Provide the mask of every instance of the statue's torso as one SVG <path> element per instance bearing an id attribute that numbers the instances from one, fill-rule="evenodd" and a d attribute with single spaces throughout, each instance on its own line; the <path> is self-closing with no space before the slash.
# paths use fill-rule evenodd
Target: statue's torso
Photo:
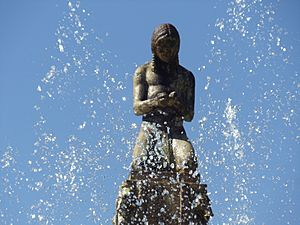
<path id="1" fill-rule="evenodd" d="M 179 67 L 179 69 L 171 74 L 157 73 L 152 71 L 149 63 L 145 72 L 145 76 L 147 85 L 147 99 L 155 98 L 158 94 L 164 93 L 168 94 L 174 91 L 175 91 L 177 96 L 183 100 L 187 99 L 186 98 L 187 89 L 190 87 L 189 82 L 189 74 L 190 72 L 182 67 Z"/>

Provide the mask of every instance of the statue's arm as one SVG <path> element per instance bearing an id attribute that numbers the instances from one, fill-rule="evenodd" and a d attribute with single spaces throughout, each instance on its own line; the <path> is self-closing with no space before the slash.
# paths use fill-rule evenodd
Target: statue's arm
<path id="1" fill-rule="evenodd" d="M 187 96 L 186 103 L 187 103 L 185 108 L 184 119 L 186 121 L 191 121 L 193 119 L 194 115 L 194 111 L 195 93 L 195 80 L 194 76 L 190 71 L 189 76 L 189 88 L 187 90 Z"/>
<path id="2" fill-rule="evenodd" d="M 134 113 L 137 115 L 142 115 L 147 114 L 154 110 L 157 106 L 157 100 L 155 99 L 147 99 L 148 85 L 146 81 L 146 70 L 145 66 L 141 66 L 136 70 L 134 75 L 133 78 L 133 92 L 134 102 L 133 106 L 134 108 Z"/>
<path id="3" fill-rule="evenodd" d="M 184 120 L 189 122 L 193 119 L 194 115 L 194 109 L 195 89 L 195 79 L 192 73 L 190 71 L 187 75 L 187 87 L 188 85 L 187 92 L 182 96 L 178 96 L 174 103 L 174 105 L 176 109 L 182 116 Z"/>

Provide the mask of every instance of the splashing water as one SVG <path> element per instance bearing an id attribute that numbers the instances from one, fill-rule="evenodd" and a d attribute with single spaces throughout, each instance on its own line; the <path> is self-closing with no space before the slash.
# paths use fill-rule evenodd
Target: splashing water
<path id="1" fill-rule="evenodd" d="M 100 221 L 109 223 L 108 208 L 114 204 L 115 197 L 109 189 L 121 179 L 124 172 L 122 167 L 128 166 L 129 162 L 126 146 L 130 148 L 135 131 L 125 119 L 128 115 L 129 110 L 124 110 L 126 102 L 124 95 L 125 86 L 123 82 L 127 82 L 128 74 L 119 74 L 119 66 L 116 62 L 117 56 L 108 51 L 100 49 L 102 43 L 100 38 L 95 35 L 93 29 L 88 28 L 85 24 L 86 19 L 90 14 L 80 7 L 80 2 L 73 3 L 69 0 L 68 5 L 69 10 L 60 22 L 56 33 L 57 43 L 55 56 L 51 56 L 53 63 L 37 89 L 41 96 L 41 103 L 35 106 L 40 119 L 36 124 L 37 140 L 35 144 L 34 157 L 31 168 L 37 174 L 36 187 L 32 189 L 42 193 L 43 197 L 37 200 L 31 207 L 30 217 L 31 221 L 44 224 L 59 222 L 60 223 L 70 223 L 83 214 L 82 222 L 99 223 Z M 56 122 L 57 118 L 65 118 L 63 127 L 60 119 Z M 118 139 L 114 138 L 116 133 L 120 135 Z M 117 171 L 110 175 L 110 170 Z M 93 45 L 97 40 L 99 46 Z M 50 110 L 51 114 L 45 115 Z M 116 185 L 115 192 L 119 189 Z"/>
<path id="2" fill-rule="evenodd" d="M 31 158 L 24 164 L 22 169 L 16 170 L 23 163 L 15 159 L 16 151 L 10 147 L 4 153 L 1 159 L 1 178 L 2 182 L 0 217 L 2 222 L 11 224 L 26 221 L 31 224 L 68 224 L 76 221 L 83 224 L 90 223 L 94 224 L 105 223 L 111 223 L 111 206 L 115 204 L 115 198 L 119 183 L 123 180 L 131 158 L 128 149 L 132 149 L 133 140 L 135 135 L 137 126 L 126 120 L 130 112 L 127 106 L 126 91 L 126 84 L 129 77 L 129 73 L 123 73 L 117 55 L 105 50 L 104 39 L 96 35 L 93 29 L 88 27 L 86 22 L 90 14 L 82 8 L 79 1 L 67 1 L 67 10 L 58 25 L 55 35 L 57 40 L 55 49 L 46 49 L 51 55 L 50 60 L 45 64 L 48 68 L 36 89 L 40 97 L 40 101 L 34 106 L 38 120 L 34 124 L 36 139 Z M 20 201 L 17 190 L 29 195 L 22 198 L 23 206 L 19 210 L 20 218 L 14 218 L 13 214 L 9 213 L 11 208 L 18 209 Z M 21 182 L 24 177 L 28 177 L 25 182 Z M 112 192 L 111 186 L 115 187 Z M 115 137 L 117 132 L 119 138 Z"/>
<path id="3" fill-rule="evenodd" d="M 17 164 L 17 159 L 18 151 L 14 148 L 12 146 L 8 146 L 2 153 L 0 156 L 0 166 L 1 184 L 0 189 L 1 187 L 0 196 L 0 221 L 5 221 L 5 224 L 13 224 L 22 221 L 22 217 L 20 215 L 23 209 L 20 205 L 21 198 L 22 186 L 24 186 L 24 183 L 28 181 L 27 179 L 24 179 L 24 173 L 21 169 Z M 17 216 L 8 209 L 13 208 L 17 212 L 19 212 Z"/>
<path id="4" fill-rule="evenodd" d="M 270 196 L 276 191 L 282 193 L 278 200 L 282 214 L 278 219 L 279 223 L 292 224 L 292 204 L 291 196 L 293 180 L 280 180 L 286 174 L 295 172 L 293 156 L 295 152 L 293 148 L 287 146 L 292 142 L 295 146 L 299 141 L 297 135 L 298 124 L 295 112 L 297 103 L 296 98 L 298 94 L 297 81 L 298 73 L 286 75 L 286 68 L 292 68 L 288 53 L 292 46 L 287 46 L 284 42 L 287 38 L 287 32 L 275 23 L 276 3 L 259 0 L 237 0 L 229 2 L 225 17 L 217 19 L 214 27 L 215 31 L 210 36 L 211 54 L 208 59 L 208 64 L 203 66 L 199 70 L 206 74 L 207 81 L 201 101 L 204 102 L 203 107 L 199 114 L 204 115 L 199 121 L 200 129 L 199 138 L 194 142 L 201 150 L 200 156 L 204 159 L 200 171 L 204 174 L 203 178 L 211 187 L 214 210 L 219 217 L 212 221 L 217 224 L 256 224 L 256 219 L 263 222 L 264 218 L 256 218 L 256 210 L 262 209 L 274 201 Z M 278 168 L 270 168 L 271 162 L 278 162 Z M 265 189 L 266 185 L 273 187 L 272 191 Z M 273 211 L 268 216 L 278 216 Z M 235 91 L 242 88 L 242 94 Z M 288 161 L 288 165 L 284 165 L 284 160 Z M 287 129 L 289 134 L 287 138 Z"/>

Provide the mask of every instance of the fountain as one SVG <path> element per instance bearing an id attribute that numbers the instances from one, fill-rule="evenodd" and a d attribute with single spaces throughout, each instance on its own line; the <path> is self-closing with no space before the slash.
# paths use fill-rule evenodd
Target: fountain
<path id="1" fill-rule="evenodd" d="M 4 91 L 1 100 L 4 112 L 4 126 L 0 126 L 1 135 L 0 158 L 0 224 L 110 224 L 115 211 L 115 202 L 118 188 L 124 180 L 130 182 L 134 177 L 133 168 L 130 164 L 140 122 L 132 110 L 132 70 L 136 64 L 142 64 L 149 53 L 145 46 L 150 35 L 146 32 L 154 25 L 163 21 L 172 21 L 183 34 L 180 62 L 188 67 L 195 76 L 195 114 L 192 123 L 185 123 L 185 129 L 197 157 L 198 169 L 201 173 L 201 184 L 198 171 L 194 174 L 197 185 L 193 190 L 211 198 L 214 215 L 208 224 L 300 224 L 296 214 L 298 207 L 296 190 L 299 185 L 296 175 L 299 169 L 298 157 L 299 131 L 298 99 L 299 91 L 299 63 L 295 60 L 299 52 L 299 37 L 293 17 L 297 3 L 290 4 L 286 1 L 243 0 L 194 2 L 190 5 L 178 2 L 173 4 L 160 3 L 161 8 L 149 1 L 146 9 L 156 14 L 144 13 L 145 2 L 123 3 L 122 11 L 112 3 L 99 1 L 83 2 L 72 0 L 64 2 L 58 1 L 48 8 L 44 4 L 36 5 L 35 16 L 47 9 L 49 13 L 47 28 L 50 33 L 47 38 L 37 42 L 37 38 L 26 38 L 10 27 L 12 21 L 23 21 L 25 37 L 43 37 L 35 22 L 28 17 L 32 5 L 28 3 L 7 3 L 6 7 L 13 12 L 9 18 L 6 13 L 1 14 L 4 30 L 11 30 L 2 34 L 1 45 L 4 50 L 0 56 L 7 63 L 13 54 L 11 65 L 3 64 L 4 74 L 18 71 L 18 75 L 27 72 L 25 85 L 13 76 L 1 77 L 1 87 Z M 174 194 L 180 184 L 180 177 L 171 172 L 155 180 L 165 187 L 160 190 L 164 195 L 163 201 Z M 33 51 L 26 52 L 26 60 L 21 62 L 14 55 L 14 46 L 30 46 Z M 133 184 L 143 189 L 154 184 Z M 24 96 L 35 100 L 20 104 Z M 11 32 L 17 32 L 19 39 L 10 38 Z M 208 192 L 200 188 L 202 184 L 207 184 Z M 162 127 L 158 132 L 158 140 L 164 132 Z M 161 207 L 161 214 L 167 213 L 166 207 Z M 144 179 L 146 175 L 141 178 L 135 178 L 134 182 Z M 34 54 L 40 47 L 42 54 Z M 175 189 L 171 189 L 170 182 L 174 182 Z M 16 84 L 12 88 L 5 84 Z M 32 22 L 32 29 L 26 26 Z M 34 110 L 24 110 L 33 106 Z M 138 18 L 145 18 L 142 23 Z M 150 198 L 156 193 L 149 193 Z"/>
<path id="2" fill-rule="evenodd" d="M 114 224 L 189 224 L 207 224 L 209 218 L 213 215 L 210 206 L 210 201 L 207 195 L 206 185 L 200 183 L 200 177 L 197 171 L 197 160 L 192 144 L 188 139 L 183 126 L 183 121 L 191 121 L 194 116 L 195 88 L 195 79 L 192 73 L 180 65 L 178 59 L 180 40 L 177 29 L 172 24 L 162 24 L 155 29 L 152 38 L 152 50 L 153 58 L 151 62 L 138 67 L 134 75 L 134 114 L 143 116 L 143 120 L 133 153 L 132 167 L 129 178 L 121 185 L 117 203 Z"/>

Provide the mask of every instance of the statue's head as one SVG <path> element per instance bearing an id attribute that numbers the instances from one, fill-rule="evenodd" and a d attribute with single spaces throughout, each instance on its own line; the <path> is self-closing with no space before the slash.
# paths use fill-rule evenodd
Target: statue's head
<path id="1" fill-rule="evenodd" d="M 152 52 L 154 56 L 159 58 L 162 61 L 166 63 L 174 63 L 172 62 L 178 63 L 178 55 L 180 43 L 180 39 L 179 34 L 176 28 L 171 24 L 162 24 L 155 28 L 155 29 L 152 36 L 151 45 Z"/>

